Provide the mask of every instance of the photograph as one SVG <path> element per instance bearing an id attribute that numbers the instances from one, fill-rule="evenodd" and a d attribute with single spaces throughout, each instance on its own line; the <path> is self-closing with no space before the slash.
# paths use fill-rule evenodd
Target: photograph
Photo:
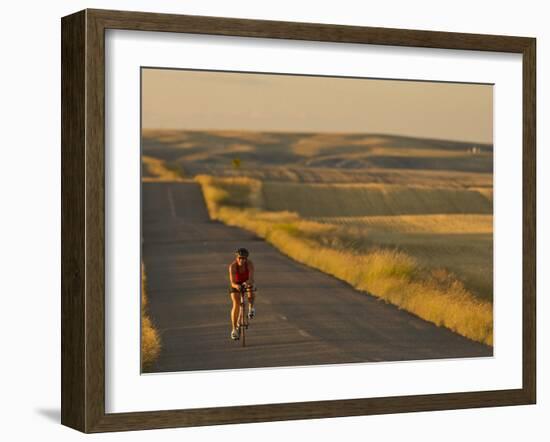
<path id="1" fill-rule="evenodd" d="M 141 373 L 239 369 L 493 357 L 493 84 L 484 84 L 267 73 L 175 69 L 141 67 Z"/>

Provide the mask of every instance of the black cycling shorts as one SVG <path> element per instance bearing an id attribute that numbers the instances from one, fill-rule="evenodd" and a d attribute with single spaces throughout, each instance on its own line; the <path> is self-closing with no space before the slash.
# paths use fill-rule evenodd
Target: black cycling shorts
<path id="1" fill-rule="evenodd" d="M 229 286 L 229 293 L 240 293 L 240 291 L 239 290 L 234 288 L 231 286 Z M 251 291 L 255 291 L 255 286 L 249 286 L 246 291 L 248 292 Z"/>

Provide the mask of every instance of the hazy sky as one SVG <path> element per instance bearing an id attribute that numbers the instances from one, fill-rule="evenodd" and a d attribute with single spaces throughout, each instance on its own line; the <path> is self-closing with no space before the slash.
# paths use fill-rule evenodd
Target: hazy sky
<path id="1" fill-rule="evenodd" d="M 142 123 L 144 128 L 249 130 L 272 131 L 348 132 L 379 133 L 488 143 L 492 143 L 493 117 L 493 86 L 481 85 L 323 77 L 234 73 L 156 69 L 142 69 Z"/>

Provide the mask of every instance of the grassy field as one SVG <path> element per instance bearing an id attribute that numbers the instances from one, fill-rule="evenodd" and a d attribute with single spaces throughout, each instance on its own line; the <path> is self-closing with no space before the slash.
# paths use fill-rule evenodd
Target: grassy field
<path id="1" fill-rule="evenodd" d="M 141 307 L 141 359 L 142 367 L 145 367 L 154 362 L 160 353 L 161 343 L 159 334 L 147 313 L 147 302 L 148 302 L 146 286 L 146 276 L 144 267 L 142 264 L 142 284 Z"/>
<path id="2" fill-rule="evenodd" d="M 264 238 L 291 258 L 348 282 L 357 289 L 369 293 L 434 323 L 446 327 L 477 341 L 492 345 L 493 339 L 493 147 L 489 145 L 373 134 L 256 132 L 236 131 L 148 131 L 143 132 L 144 180 L 197 180 L 201 185 L 210 216 L 225 223 L 247 229 Z"/>
<path id="3" fill-rule="evenodd" d="M 444 271 L 451 273 L 463 283 L 466 289 L 480 299 L 491 301 L 493 292 L 492 275 L 493 253 L 492 246 L 492 215 L 484 214 L 439 214 L 435 215 L 408 215 L 396 216 L 340 217 L 318 218 L 317 221 L 335 227 L 331 236 L 318 237 L 319 242 L 340 250 L 352 250 L 363 254 L 374 247 L 384 249 L 398 249 L 415 258 L 421 267 L 438 270 L 439 274 Z"/>
<path id="4" fill-rule="evenodd" d="M 274 192 L 271 184 L 248 178 L 219 178 L 207 176 L 198 176 L 211 217 L 232 225 L 251 230 L 271 243 L 293 259 L 323 271 L 347 282 L 359 290 L 368 292 L 436 324 L 444 326 L 472 339 L 492 346 L 492 278 L 488 277 L 492 272 L 492 216 L 486 213 L 491 202 L 480 193 L 487 205 L 480 204 L 477 198 L 471 198 L 472 204 L 471 210 L 480 214 L 401 215 L 350 217 L 329 215 L 346 213 L 345 207 L 352 207 L 358 196 L 372 191 L 371 185 L 337 186 L 338 199 L 316 198 L 313 194 L 320 189 L 327 191 L 323 186 L 315 186 L 305 191 L 309 198 L 303 198 L 304 184 L 292 184 L 296 187 L 274 185 L 283 192 L 278 196 L 275 210 L 269 195 Z M 405 198 L 373 199 L 379 202 L 378 212 L 402 213 L 411 201 L 429 201 L 434 189 L 419 187 L 407 189 Z M 449 210 L 455 209 L 459 200 L 467 210 L 465 202 L 450 188 L 447 198 L 436 199 Z M 319 218 L 309 218 L 290 209 L 298 207 L 307 214 L 327 215 Z M 446 189 L 438 189 L 437 195 L 443 194 Z M 377 185 L 375 192 L 385 191 Z"/>
<path id="5" fill-rule="evenodd" d="M 345 183 L 349 182 L 418 185 L 454 187 L 492 187 L 492 146 L 441 140 L 435 140 L 372 134 L 338 134 L 228 131 L 189 131 L 147 130 L 143 133 L 143 155 L 153 157 L 171 164 L 178 164 L 191 176 L 206 174 L 217 176 L 245 176 L 267 181 Z M 239 159 L 239 167 L 234 167 L 234 159 Z M 479 149 L 479 153 L 472 154 L 474 148 Z"/>
<path id="6" fill-rule="evenodd" d="M 492 214 L 492 202 L 487 196 L 477 190 L 445 188 L 422 186 L 382 184 L 309 184 L 266 182 L 262 187 L 264 209 L 275 211 L 293 211 L 304 217 L 340 216 L 345 217 L 391 215 L 475 213 L 486 214 Z"/>
<path id="7" fill-rule="evenodd" d="M 157 158 L 146 156 L 142 156 L 142 181 L 147 182 L 163 181 L 168 182 L 181 181 L 183 177 L 183 169 L 176 163 L 168 163 L 165 161 Z"/>

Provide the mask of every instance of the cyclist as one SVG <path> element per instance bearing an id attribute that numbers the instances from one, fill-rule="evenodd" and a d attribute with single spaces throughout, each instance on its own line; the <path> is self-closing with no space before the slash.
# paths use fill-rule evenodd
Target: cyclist
<path id="1" fill-rule="evenodd" d="M 255 316 L 254 299 L 254 266 L 251 260 L 248 258 L 249 254 L 248 250 L 244 248 L 238 248 L 235 252 L 235 260 L 229 266 L 230 295 L 232 300 L 231 320 L 232 326 L 231 338 L 235 340 L 240 338 L 240 331 L 237 325 L 240 303 L 241 287 L 246 290 L 249 303 L 249 307 L 248 318 L 252 320 Z"/>

